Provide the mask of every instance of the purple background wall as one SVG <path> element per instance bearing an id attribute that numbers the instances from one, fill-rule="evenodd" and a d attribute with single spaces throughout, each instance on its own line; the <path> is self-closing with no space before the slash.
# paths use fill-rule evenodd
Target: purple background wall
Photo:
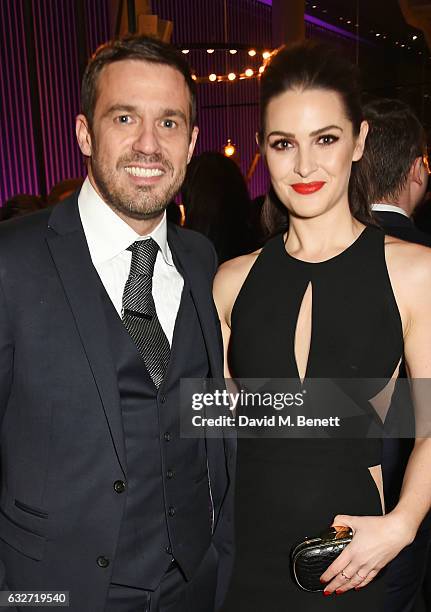
<path id="1" fill-rule="evenodd" d="M 84 168 L 74 136 L 74 118 L 79 111 L 80 55 L 92 53 L 98 45 L 110 37 L 108 0 L 86 0 L 80 5 L 84 7 L 86 25 L 84 39 L 77 15 L 78 0 L 1 0 L 0 5 L 0 68 L 1 98 L 0 203 L 18 193 L 46 194 L 58 180 L 84 175 Z M 238 146 L 242 171 L 246 173 L 256 151 L 254 135 L 258 127 L 258 84 L 256 79 L 230 83 L 199 84 L 198 89 L 198 117 L 201 130 L 197 151 L 221 150 L 228 137 Z M 193 43 L 223 43 L 225 39 L 224 0 L 205 2 L 201 0 L 152 0 L 153 13 L 174 22 L 173 42 L 181 46 Z M 257 0 L 227 0 L 227 41 L 232 43 L 271 48 L 271 7 Z M 234 55 L 220 49 L 210 56 L 203 50 L 191 50 L 188 56 L 191 65 L 199 75 L 242 70 L 247 67 L 259 68 L 260 58 L 250 58 L 245 50 Z M 253 196 L 266 191 L 267 180 L 264 164 L 260 162 L 250 184 L 250 190 Z M 31 99 L 40 106 L 40 119 L 32 121 Z M 307 24 L 307 35 L 319 34 L 320 28 Z M 30 73 L 29 60 L 34 62 L 36 75 Z M 30 44 L 29 27 L 34 38 L 34 50 Z M 28 12 L 33 13 L 33 22 L 28 20 Z M 26 49 L 32 55 L 28 59 Z"/>

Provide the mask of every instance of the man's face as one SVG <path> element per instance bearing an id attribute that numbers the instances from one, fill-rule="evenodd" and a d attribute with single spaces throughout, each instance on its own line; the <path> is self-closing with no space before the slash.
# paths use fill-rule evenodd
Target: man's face
<path id="1" fill-rule="evenodd" d="M 139 60 L 125 60 L 107 65 L 99 75 L 95 108 L 91 128 L 83 114 L 77 117 L 77 137 L 82 153 L 89 158 L 89 178 L 95 188 L 108 205 L 122 216 L 134 219 L 151 219 L 161 214 L 180 188 L 195 145 L 198 129 L 190 126 L 190 94 L 183 75 L 172 67 Z"/>

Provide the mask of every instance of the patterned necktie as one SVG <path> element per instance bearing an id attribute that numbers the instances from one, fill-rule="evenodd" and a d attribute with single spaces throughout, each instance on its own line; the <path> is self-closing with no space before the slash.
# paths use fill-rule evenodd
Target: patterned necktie
<path id="1" fill-rule="evenodd" d="M 123 307 L 123 313 L 122 320 L 127 330 L 134 341 L 145 363 L 147 369 L 155 385 L 159 387 L 166 373 L 170 355 L 170 345 L 157 316 L 154 300 L 152 294 L 152 278 L 156 259 L 159 247 L 153 239 L 148 239 L 134 242 L 128 249 L 132 252 L 130 272 L 124 290 L 122 303 Z"/>

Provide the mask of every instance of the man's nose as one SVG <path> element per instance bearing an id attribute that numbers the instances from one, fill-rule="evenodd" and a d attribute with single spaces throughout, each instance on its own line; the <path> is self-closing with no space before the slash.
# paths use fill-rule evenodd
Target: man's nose
<path id="1" fill-rule="evenodd" d="M 159 144 L 156 131 L 154 127 L 150 125 L 141 125 L 137 133 L 132 147 L 135 152 L 139 152 L 148 155 L 156 153 L 159 151 Z"/>

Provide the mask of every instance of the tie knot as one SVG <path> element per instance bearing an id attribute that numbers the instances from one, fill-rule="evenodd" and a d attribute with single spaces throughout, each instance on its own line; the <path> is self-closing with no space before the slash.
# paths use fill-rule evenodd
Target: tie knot
<path id="1" fill-rule="evenodd" d="M 130 274 L 137 275 L 153 276 L 154 267 L 159 247 L 157 243 L 151 238 L 148 239 L 134 242 L 127 250 L 132 251 L 132 259 L 131 263 Z"/>

